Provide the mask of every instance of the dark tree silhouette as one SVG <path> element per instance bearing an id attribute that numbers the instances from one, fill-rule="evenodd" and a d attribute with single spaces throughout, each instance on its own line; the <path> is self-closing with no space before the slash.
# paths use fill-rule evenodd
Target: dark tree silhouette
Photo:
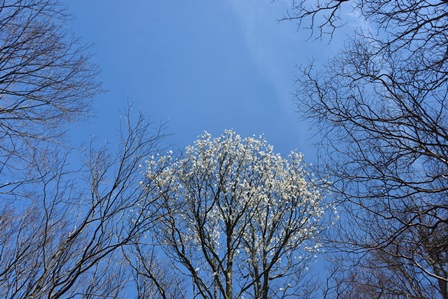
<path id="1" fill-rule="evenodd" d="M 91 100 L 101 89 L 96 77 L 98 70 L 96 66 L 91 63 L 88 48 L 80 43 L 66 26 L 69 18 L 59 1 L 45 0 L 5 0 L 0 3 L 0 174 L 6 177 L 23 173 L 27 163 L 31 162 L 34 147 L 44 147 L 48 141 L 64 143 L 60 140 L 66 124 L 91 115 Z M 16 184 L 1 180 L 0 189 Z M 21 181 L 30 180 L 29 176 Z"/>
<path id="2" fill-rule="evenodd" d="M 446 3 L 439 1 L 354 1 L 347 2 L 321 1 L 311 5 L 308 1 L 297 1 L 287 18 L 311 25 L 318 38 L 328 33 L 333 36 L 344 23 L 344 19 L 353 12 L 361 18 L 363 25 L 326 66 L 317 67 L 315 63 L 301 69 L 302 73 L 298 80 L 297 102 L 304 116 L 314 121 L 322 137 L 319 174 L 330 177 L 332 192 L 344 210 L 337 235 L 333 237 L 332 247 L 351 254 L 343 258 L 354 263 L 342 263 L 338 269 L 339 273 L 336 285 L 340 298 L 358 298 L 361 293 L 370 298 L 448 298 L 448 199 L 448 98 L 448 12 Z M 344 282 L 347 288 L 343 288 L 340 282 Z"/>
<path id="3" fill-rule="evenodd" d="M 90 298 L 98 296 L 105 298 L 120 298 L 135 287 L 131 281 L 131 269 L 123 252 L 151 228 L 151 218 L 149 214 L 139 217 L 133 211 L 141 202 L 146 193 L 139 184 L 142 175 L 140 166 L 147 155 L 153 153 L 162 136 L 160 129 L 152 130 L 144 117 L 140 116 L 134 123 L 126 116 L 119 145 L 116 152 L 111 152 L 109 144 L 98 149 L 92 145 L 85 154 L 84 165 L 81 170 L 72 171 L 67 164 L 67 154 L 53 151 L 35 155 L 35 170 L 40 173 L 40 180 L 29 185 L 16 201 L 3 201 L 0 213 L 0 298 Z"/>

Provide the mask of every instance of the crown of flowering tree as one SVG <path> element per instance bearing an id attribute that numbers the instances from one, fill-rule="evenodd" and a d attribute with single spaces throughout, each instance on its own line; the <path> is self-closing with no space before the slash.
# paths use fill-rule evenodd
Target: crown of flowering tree
<path id="1" fill-rule="evenodd" d="M 213 138 L 206 132 L 181 154 L 174 157 L 172 153 L 149 159 L 145 185 L 151 202 L 155 201 L 151 208 L 151 215 L 157 214 L 159 219 L 154 235 L 168 256 L 180 264 L 193 279 L 199 293 L 206 298 L 215 298 L 218 293 L 225 298 L 238 298 L 249 292 L 259 298 L 292 291 L 291 282 L 297 279 L 297 270 L 306 264 L 306 256 L 317 251 L 320 245 L 313 238 L 323 229 L 322 218 L 324 214 L 323 197 L 316 183 L 307 171 L 301 154 L 293 151 L 286 157 L 276 154 L 264 138 L 243 138 L 228 129 L 221 137 Z M 276 278 L 279 282 L 273 287 Z"/>

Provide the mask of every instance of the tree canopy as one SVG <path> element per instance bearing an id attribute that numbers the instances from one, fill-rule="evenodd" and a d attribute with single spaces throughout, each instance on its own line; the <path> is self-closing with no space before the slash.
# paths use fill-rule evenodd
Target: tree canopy
<path id="1" fill-rule="evenodd" d="M 301 154 L 293 152 L 287 157 L 276 154 L 263 138 L 242 138 L 232 131 L 226 131 L 222 136 L 215 138 L 206 133 L 177 157 L 172 155 L 151 157 L 148 162 L 147 179 L 143 184 L 149 191 L 148 197 L 153 204 L 150 209 L 159 219 L 152 235 L 167 256 L 172 259 L 174 267 L 189 277 L 194 285 L 194 293 L 206 298 L 282 298 L 292 294 L 298 295 L 307 291 L 301 284 L 309 256 L 318 251 L 320 244 L 315 239 L 324 228 L 323 219 L 324 211 L 323 196 L 319 188 L 320 183 L 314 180 L 307 171 Z"/>
<path id="2" fill-rule="evenodd" d="M 319 144 L 321 155 L 319 174 L 329 178 L 334 198 L 341 202 L 346 216 L 331 246 L 349 254 L 353 259 L 342 257 L 346 261 L 352 261 L 343 272 L 339 266 L 338 297 L 360 296 L 390 298 L 448 298 L 448 266 L 447 262 L 448 232 L 447 174 L 448 118 L 448 17 L 446 1 L 359 1 L 348 1 L 321 1 L 315 4 L 300 0 L 295 4 L 289 18 L 310 25 L 320 37 L 328 33 L 334 36 L 350 15 L 356 15 L 360 24 L 345 42 L 344 47 L 326 64 L 320 65 L 316 62 L 302 68 L 298 81 L 297 102 L 304 116 L 313 121 L 321 134 L 323 140 Z M 354 279 L 356 273 L 363 273 L 362 278 Z"/>

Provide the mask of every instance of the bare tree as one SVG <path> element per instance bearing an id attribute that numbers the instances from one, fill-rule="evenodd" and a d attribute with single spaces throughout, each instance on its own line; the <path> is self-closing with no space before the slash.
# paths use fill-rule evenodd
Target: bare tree
<path id="1" fill-rule="evenodd" d="M 92 145 L 86 154 L 83 170 L 74 172 L 68 171 L 67 154 L 53 151 L 46 153 L 40 152 L 34 156 L 36 171 L 40 173 L 40 181 L 21 189 L 21 197 L 14 201 L 6 201 L 0 213 L 0 292 L 1 298 L 91 298 L 103 294 L 103 298 L 120 298 L 129 285 L 130 273 L 126 260 L 121 253 L 124 246 L 129 245 L 144 232 L 150 229 L 151 217 L 146 213 L 144 218 L 135 214 L 133 210 L 137 204 L 141 204 L 142 198 L 146 193 L 140 186 L 141 166 L 147 154 L 154 152 L 162 136 L 160 129 L 153 130 L 142 115 L 133 124 L 128 113 L 124 118 L 124 125 L 118 149 L 115 154 L 109 152 L 108 144 L 98 150 Z"/>
<path id="2" fill-rule="evenodd" d="M 69 18 L 57 0 L 6 0 L 0 2 L 0 172 L 4 177 L 17 176 L 26 172 L 26 164 L 33 159 L 29 158 L 30 148 L 43 147 L 49 140 L 59 142 L 66 123 L 81 119 L 91 114 L 91 100 L 100 90 L 100 84 L 96 79 L 97 67 L 90 62 L 88 49 L 77 40 L 67 28 L 66 23 Z M 0 188 L 17 186 L 12 180 L 4 182 L 2 177 Z M 29 180 L 29 176 L 20 180 L 22 182 Z M 22 159 L 26 159 L 25 163 L 20 163 Z M 4 193 L 12 191 L 9 189 Z"/>
<path id="3" fill-rule="evenodd" d="M 144 241 L 148 236 L 144 236 L 140 240 L 136 241 L 133 246 L 127 247 L 128 251 L 124 253 L 132 270 L 132 279 L 136 287 L 138 298 L 159 299 L 182 299 L 189 298 L 187 294 L 188 287 L 186 281 L 175 271 L 175 267 L 163 259 L 164 255 L 156 252 L 154 245 Z"/>
<path id="4" fill-rule="evenodd" d="M 337 29 L 351 12 L 362 18 L 363 27 L 356 30 L 353 36 L 329 64 L 321 68 L 312 65 L 302 68 L 297 95 L 298 103 L 305 116 L 314 121 L 323 138 L 320 146 L 322 153 L 319 174 L 330 177 L 332 192 L 345 209 L 337 236 L 331 245 L 356 257 L 353 270 L 364 273 L 355 279 L 349 279 L 354 272 L 348 268 L 344 280 L 352 282 L 350 289 L 354 292 L 377 295 L 364 295 L 370 298 L 448 298 L 448 261 L 447 257 L 448 231 L 447 171 L 448 167 L 448 108 L 447 104 L 448 86 L 448 4 L 444 1 L 335 1 L 322 1 L 314 4 L 299 0 L 295 5 L 288 18 L 309 23 L 321 36 L 326 33 L 336 34 Z M 350 298 L 360 298 L 353 294 Z"/>
<path id="5" fill-rule="evenodd" d="M 273 153 L 273 148 L 262 139 L 251 138 L 243 139 L 232 131 L 226 131 L 224 135 L 213 140 L 208 133 L 202 136 L 179 157 L 175 158 L 170 155 L 150 158 L 145 185 L 148 190 L 148 200 L 155 203 L 151 206 L 153 213 L 160 216 L 152 235 L 179 272 L 191 279 L 193 287 L 189 295 L 196 298 L 273 298 L 300 297 L 300 280 L 306 269 L 308 258 L 318 250 L 320 244 L 314 239 L 323 228 L 322 219 L 324 211 L 321 193 L 307 171 L 300 154 L 292 152 L 287 159 Z"/>
<path id="6" fill-rule="evenodd" d="M 358 257 L 347 255 L 337 257 L 331 270 L 332 274 L 326 290 L 326 298 L 389 298 L 393 299 L 398 298 L 410 298 L 414 299 L 423 298 L 444 298 L 440 294 L 440 290 L 437 282 L 424 276 L 412 263 L 402 258 L 394 256 L 387 251 L 381 250 L 373 250 L 357 263 L 353 263 L 353 260 L 358 260 Z"/>
<path id="7" fill-rule="evenodd" d="M 59 0 L 5 0 L 0 2 L 0 243 L 0 298 L 122 298 L 125 292 L 135 287 L 130 261 L 136 261 L 140 256 L 131 256 L 134 252 L 124 248 L 131 245 L 137 246 L 142 233 L 150 229 L 151 218 L 148 213 L 136 215 L 133 211 L 146 193 L 138 183 L 141 178 L 140 168 L 145 156 L 152 153 L 162 137 L 161 127 L 152 130 L 141 114 L 134 124 L 129 111 L 123 116 L 124 122 L 117 151 L 111 151 L 109 143 L 98 149 L 93 141 L 84 153 L 81 169 L 72 169 L 69 161 L 80 159 L 63 143 L 67 124 L 91 116 L 91 100 L 102 89 L 96 78 L 99 69 L 91 63 L 87 45 L 82 45 L 66 25 L 70 18 Z"/>

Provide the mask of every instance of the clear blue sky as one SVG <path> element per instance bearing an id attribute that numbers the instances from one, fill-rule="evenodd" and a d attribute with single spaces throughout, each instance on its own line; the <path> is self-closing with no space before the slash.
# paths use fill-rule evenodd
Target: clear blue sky
<path id="1" fill-rule="evenodd" d="M 295 90 L 294 77 L 298 72 L 295 65 L 305 63 L 311 58 L 326 57 L 328 43 L 306 41 L 308 32 L 297 32 L 295 24 L 287 22 L 277 23 L 290 5 L 290 1 L 248 0 L 175 0 L 96 1 L 79 0 L 65 2 L 74 19 L 71 25 L 76 33 L 84 42 L 93 44 L 94 61 L 101 67 L 101 79 L 109 92 L 98 97 L 95 106 L 99 115 L 91 125 L 83 127 L 77 134 L 89 134 L 113 138 L 119 122 L 119 110 L 125 108 L 128 100 L 135 102 L 134 107 L 150 115 L 154 122 L 169 121 L 168 132 L 173 134 L 167 141 L 176 151 L 195 141 L 196 137 L 206 131 L 215 136 L 219 135 L 226 129 L 232 129 L 243 136 L 263 134 L 276 151 L 285 154 L 294 149 L 304 152 L 306 162 L 313 162 L 315 149 L 311 147 L 309 126 L 298 121 L 292 94 Z"/>

